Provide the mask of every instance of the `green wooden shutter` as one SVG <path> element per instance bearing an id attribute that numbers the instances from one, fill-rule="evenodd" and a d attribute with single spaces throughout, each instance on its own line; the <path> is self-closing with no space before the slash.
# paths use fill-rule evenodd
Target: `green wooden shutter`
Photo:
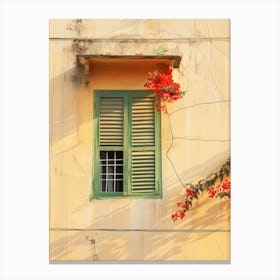
<path id="1" fill-rule="evenodd" d="M 94 137 L 93 176 L 93 192 L 95 198 L 108 197 L 114 197 L 123 196 L 123 193 L 127 191 L 127 169 L 121 170 L 119 166 L 123 165 L 123 162 L 127 162 L 127 157 L 124 151 L 124 147 L 127 146 L 128 139 L 127 130 L 127 97 L 123 94 L 112 91 L 95 91 L 94 100 L 94 117 L 95 133 Z M 116 192 L 117 186 L 114 181 L 116 179 L 121 179 L 119 173 L 123 172 L 123 192 L 117 191 Z M 104 191 L 104 186 L 102 185 L 104 180 L 108 180 L 109 183 L 114 185 L 113 190 Z M 123 157 L 126 157 L 121 163 L 116 161 L 116 154 L 117 150 L 123 152 Z M 100 156 L 102 152 L 113 154 L 113 159 L 106 156 L 106 160 L 103 164 Z"/>
<path id="2" fill-rule="evenodd" d="M 158 162 L 159 159 L 158 154 L 160 147 L 156 148 L 157 139 L 156 134 L 159 125 L 158 123 L 158 113 L 155 112 L 155 104 L 152 96 L 143 95 L 143 94 L 141 95 L 136 95 L 131 97 L 130 107 L 131 109 L 131 162 L 131 194 L 158 194 L 159 181 Z"/>

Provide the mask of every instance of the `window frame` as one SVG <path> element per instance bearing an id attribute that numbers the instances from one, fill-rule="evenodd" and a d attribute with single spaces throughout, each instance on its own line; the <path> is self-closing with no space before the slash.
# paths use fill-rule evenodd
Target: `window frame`
<path id="1" fill-rule="evenodd" d="M 152 97 L 155 95 L 145 90 L 94 90 L 94 96 L 93 100 L 94 104 L 93 120 L 94 134 L 93 149 L 92 172 L 92 199 L 115 198 L 162 198 L 162 176 L 161 153 L 161 113 L 156 111 L 156 104 L 154 104 L 155 120 L 155 145 L 149 148 L 147 150 L 155 150 L 155 192 L 151 193 L 132 193 L 131 184 L 132 179 L 131 174 L 132 162 L 131 164 L 132 150 L 146 150 L 148 148 L 138 147 L 132 147 L 132 118 L 131 105 L 133 97 Z M 100 97 L 104 96 L 109 97 L 124 97 L 124 115 L 123 124 L 124 128 L 123 133 L 123 146 L 104 146 L 106 147 L 99 146 L 99 121 L 100 123 L 99 114 L 99 109 Z M 101 150 L 106 151 L 123 151 L 123 192 L 101 192 L 99 188 L 99 156 Z"/>

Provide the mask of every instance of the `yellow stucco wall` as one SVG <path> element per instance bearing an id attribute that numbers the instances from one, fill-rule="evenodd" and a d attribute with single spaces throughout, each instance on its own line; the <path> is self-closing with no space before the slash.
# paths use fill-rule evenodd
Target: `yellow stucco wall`
<path id="1" fill-rule="evenodd" d="M 166 68 L 168 64 L 157 61 L 149 63 L 118 63 L 114 65 L 107 63 L 91 63 L 89 69 L 89 83 L 86 88 L 82 80 L 77 79 L 76 54 L 71 48 L 73 35 L 94 40 L 85 44 L 87 49 L 81 54 L 90 54 L 98 52 L 120 55 L 133 55 L 137 53 L 152 54 L 153 49 L 163 46 L 168 49 L 167 54 L 183 56 L 180 67 L 174 70 L 174 77 L 187 92 L 185 97 L 168 106 L 173 133 L 176 138 L 197 139 L 193 140 L 174 139 L 169 155 L 180 177 L 183 182 L 194 182 L 220 167 L 230 156 L 230 59 L 230 20 L 86 20 L 78 31 L 66 30 L 71 20 L 50 20 L 50 223 L 50 260 L 167 260 L 171 261 L 188 260 L 215 260 L 226 261 L 230 260 L 230 202 L 226 200 L 214 200 L 207 198 L 206 194 L 194 203 L 193 209 L 187 213 L 184 220 L 173 223 L 169 216 L 177 210 L 176 202 L 183 197 L 184 190 L 174 172 L 166 154 L 171 143 L 171 134 L 167 115 L 162 113 L 162 165 L 163 195 L 162 199 L 90 199 L 92 188 L 92 145 L 94 137 L 93 126 L 93 89 L 142 89 L 148 72 L 160 67 Z"/>

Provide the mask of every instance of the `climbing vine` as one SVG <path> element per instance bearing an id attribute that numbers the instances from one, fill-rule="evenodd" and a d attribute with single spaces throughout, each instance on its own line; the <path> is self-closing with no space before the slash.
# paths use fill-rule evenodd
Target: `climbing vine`
<path id="1" fill-rule="evenodd" d="M 195 184 L 188 183 L 184 186 L 186 186 L 185 195 L 183 201 L 177 201 L 177 207 L 181 208 L 171 215 L 171 218 L 174 222 L 185 217 L 185 213 L 191 209 L 193 204 L 193 200 L 196 199 L 196 201 L 199 197 L 198 195 L 205 191 L 207 191 L 209 199 L 210 198 L 230 199 L 231 195 L 231 183 L 229 178 L 230 176 L 230 158 L 217 172 L 209 174 L 207 177 L 200 180 Z"/>

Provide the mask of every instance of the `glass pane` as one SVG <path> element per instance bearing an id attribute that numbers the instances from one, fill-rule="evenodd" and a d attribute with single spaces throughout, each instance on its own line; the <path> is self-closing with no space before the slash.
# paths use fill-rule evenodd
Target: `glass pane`
<path id="1" fill-rule="evenodd" d="M 108 158 L 110 159 L 114 159 L 114 153 L 116 152 L 112 151 L 109 151 L 108 154 Z"/>
<path id="2" fill-rule="evenodd" d="M 100 159 L 106 159 L 106 152 L 105 151 L 101 151 L 100 154 Z"/>
<path id="3" fill-rule="evenodd" d="M 123 152 L 121 151 L 101 151 L 100 154 L 100 191 L 103 192 L 122 192 L 123 190 Z"/>
<path id="4" fill-rule="evenodd" d="M 101 166 L 101 168 L 100 169 L 102 174 L 106 174 L 106 166 Z"/>
<path id="5" fill-rule="evenodd" d="M 114 181 L 112 180 L 108 180 L 107 183 L 107 192 L 114 192 Z"/>
<path id="6" fill-rule="evenodd" d="M 107 173 L 114 173 L 114 166 L 107 166 Z"/>
<path id="7" fill-rule="evenodd" d="M 116 181 L 116 192 L 123 192 L 123 181 Z"/>
<path id="8" fill-rule="evenodd" d="M 116 158 L 119 159 L 123 159 L 123 152 L 121 151 L 116 151 Z"/>
<path id="9" fill-rule="evenodd" d="M 101 192 L 105 192 L 106 185 L 106 181 L 105 180 L 101 181 L 103 180 L 100 180 L 100 190 Z"/>
<path id="10" fill-rule="evenodd" d="M 116 169 L 116 173 L 123 173 L 123 166 L 117 166 Z"/>

